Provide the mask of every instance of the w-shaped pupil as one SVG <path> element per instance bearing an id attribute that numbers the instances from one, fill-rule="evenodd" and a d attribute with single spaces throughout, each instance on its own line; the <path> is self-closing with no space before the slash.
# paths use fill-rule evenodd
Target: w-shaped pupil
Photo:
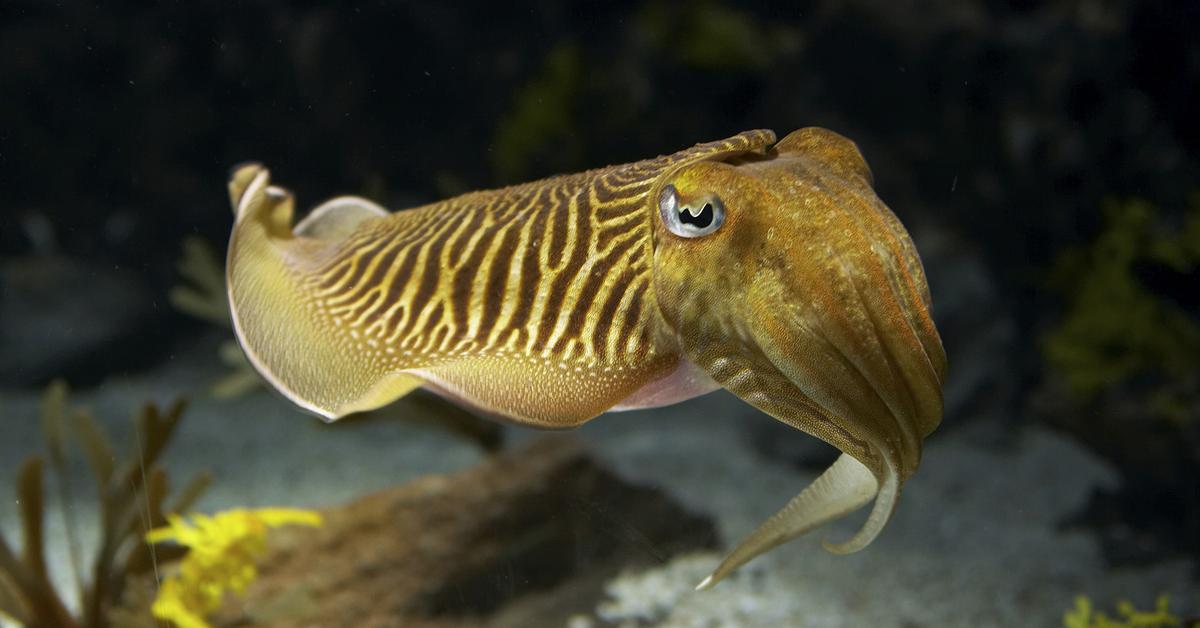
<path id="1" fill-rule="evenodd" d="M 694 209 L 685 206 L 679 213 L 680 222 L 684 224 L 689 224 L 699 229 L 704 229 L 712 224 L 714 217 L 714 212 L 710 203 L 706 203 L 698 212 L 693 215 Z"/>

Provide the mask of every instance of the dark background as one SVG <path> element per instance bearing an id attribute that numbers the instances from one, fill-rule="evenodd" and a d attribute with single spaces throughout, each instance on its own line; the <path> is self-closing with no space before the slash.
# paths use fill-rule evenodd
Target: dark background
<path id="1" fill-rule="evenodd" d="M 1137 440 L 1097 438 L 1096 399 L 1067 399 L 1053 381 L 1038 340 L 1060 321 L 1071 294 L 1046 287 L 1050 270 L 1064 251 L 1079 250 L 1104 232 L 1104 203 L 1138 197 L 1156 207 L 1155 224 L 1168 231 L 1184 223 L 1197 183 L 1200 136 L 1200 3 L 1190 0 L 1085 0 L 1041 3 L 962 0 L 747 3 L 720 2 L 336 3 L 279 2 L 46 3 L 9 0 L 0 11 L 0 385 L 33 387 L 62 374 L 83 386 L 160 363 L 209 328 L 166 304 L 184 237 L 198 234 L 222 251 L 231 224 L 225 182 L 232 164 L 260 160 L 308 207 L 335 194 L 358 193 L 397 208 L 474 189 L 648 157 L 753 128 L 829 127 L 857 141 L 874 169 L 879 193 L 913 231 L 933 283 L 935 307 L 950 355 L 947 426 L 991 415 L 1005 425 L 1054 410 L 1054 422 L 1121 466 L 1128 484 L 1111 512 L 1139 508 L 1157 531 L 1113 555 L 1143 559 L 1197 546 L 1184 538 L 1200 513 L 1198 406 L 1184 407 L 1185 427 L 1167 429 L 1152 415 L 1121 416 L 1133 435 L 1152 433 L 1155 456 Z M 1195 322 L 1200 291 L 1196 270 L 1134 268 L 1139 285 Z M 1114 380 L 1108 393 L 1133 398 L 1140 381 Z M 1105 520 L 1103 499 L 1091 518 Z"/>

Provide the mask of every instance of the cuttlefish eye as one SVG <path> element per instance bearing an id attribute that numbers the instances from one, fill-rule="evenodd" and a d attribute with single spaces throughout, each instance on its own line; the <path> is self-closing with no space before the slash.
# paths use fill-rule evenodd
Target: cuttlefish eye
<path id="1" fill-rule="evenodd" d="M 674 186 L 669 184 L 663 188 L 659 198 L 660 215 L 668 230 L 681 237 L 692 238 L 704 236 L 715 232 L 724 223 L 725 211 L 722 202 L 714 195 L 709 195 L 692 204 L 682 204 Z"/>

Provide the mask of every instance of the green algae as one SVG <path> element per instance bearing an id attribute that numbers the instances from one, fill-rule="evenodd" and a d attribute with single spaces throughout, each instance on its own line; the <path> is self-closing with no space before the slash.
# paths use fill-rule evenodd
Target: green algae
<path id="1" fill-rule="evenodd" d="M 578 46 L 568 42 L 557 45 L 547 54 L 539 74 L 516 91 L 511 108 L 500 120 L 494 137 L 491 155 L 493 168 L 499 180 L 508 183 L 520 180 L 531 174 L 535 160 L 542 153 L 550 149 L 576 155 L 580 153 L 578 126 L 577 105 L 583 85 L 584 66 Z"/>
<path id="2" fill-rule="evenodd" d="M 1200 324 L 1175 303 L 1147 287 L 1136 272 L 1139 264 L 1159 264 L 1180 273 L 1194 273 L 1200 266 L 1200 198 L 1187 214 L 1184 224 L 1173 230 L 1160 225 L 1159 211 L 1145 200 L 1112 201 L 1103 206 L 1105 228 L 1094 242 L 1062 252 L 1051 273 L 1051 286 L 1066 299 L 1064 317 L 1042 339 L 1043 355 L 1048 365 L 1059 374 L 1080 401 L 1090 401 L 1106 390 L 1141 378 L 1157 382 L 1146 395 L 1148 406 L 1159 415 L 1185 421 L 1195 400 L 1194 379 L 1200 370 Z"/>
<path id="3" fill-rule="evenodd" d="M 1064 628 L 1159 628 L 1180 627 L 1191 628 L 1196 622 L 1189 622 L 1186 626 L 1181 619 L 1169 612 L 1169 599 L 1165 594 L 1157 598 L 1155 608 L 1149 611 L 1138 611 L 1130 601 L 1118 601 L 1116 618 L 1112 618 L 1101 612 L 1096 612 L 1090 599 L 1085 596 L 1078 596 L 1075 601 L 1075 608 L 1064 614 L 1063 623 Z"/>
<path id="4" fill-rule="evenodd" d="M 692 69 L 714 72 L 749 73 L 767 71 L 782 56 L 796 52 L 802 46 L 798 31 L 782 25 L 764 22 L 736 5 L 707 0 L 693 3 L 652 2 L 644 5 L 634 17 L 639 31 L 655 52 Z"/>
<path id="5" fill-rule="evenodd" d="M 226 290 L 223 266 L 212 245 L 202 238 L 190 235 L 182 242 L 182 254 L 176 265 L 182 281 L 168 291 L 168 301 L 178 310 L 197 318 L 232 331 L 232 322 Z M 218 350 L 219 359 L 227 368 L 227 372 L 209 386 L 209 393 L 219 399 L 237 398 L 258 388 L 262 381 L 233 338 L 223 341 Z"/>

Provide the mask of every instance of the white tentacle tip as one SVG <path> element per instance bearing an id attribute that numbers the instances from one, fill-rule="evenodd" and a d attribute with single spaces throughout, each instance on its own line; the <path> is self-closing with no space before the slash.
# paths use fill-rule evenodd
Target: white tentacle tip
<path id="1" fill-rule="evenodd" d="M 707 590 L 714 586 L 716 582 L 713 577 L 713 575 L 709 575 L 701 582 L 695 587 L 695 591 L 700 591 Z"/>

